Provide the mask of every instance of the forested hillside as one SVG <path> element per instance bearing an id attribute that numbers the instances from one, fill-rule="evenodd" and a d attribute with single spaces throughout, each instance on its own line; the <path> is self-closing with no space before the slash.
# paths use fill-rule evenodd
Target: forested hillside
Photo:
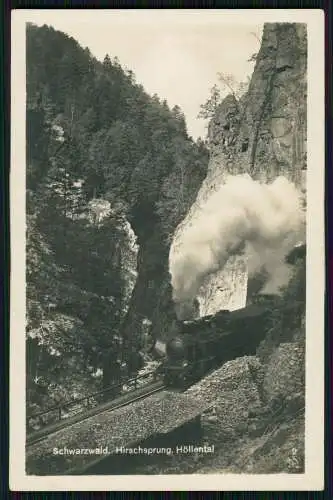
<path id="1" fill-rule="evenodd" d="M 196 143 L 188 135 L 184 116 L 178 105 L 171 109 L 157 95 L 150 97 L 136 81 L 132 71 L 123 69 L 115 54 L 116 48 L 104 47 L 114 54 L 99 62 L 73 39 L 51 27 L 28 25 L 27 31 L 27 399 L 29 412 L 45 408 L 55 403 L 99 388 L 119 379 L 122 369 L 126 375 L 135 372 L 140 365 L 133 353 L 142 347 L 142 320 L 151 320 L 153 332 L 167 327 L 172 316 L 168 270 L 168 256 L 171 239 L 175 228 L 191 206 L 207 170 L 208 152 L 200 138 Z M 129 233 L 133 230 L 136 236 L 137 255 Z M 137 278 L 132 276 L 137 261 Z"/>

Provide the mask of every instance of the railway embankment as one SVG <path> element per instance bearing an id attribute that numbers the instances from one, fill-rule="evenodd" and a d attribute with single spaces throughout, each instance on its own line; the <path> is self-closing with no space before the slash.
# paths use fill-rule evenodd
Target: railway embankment
<path id="1" fill-rule="evenodd" d="M 166 435 L 174 430 L 195 419 L 207 409 L 210 403 L 190 397 L 192 396 L 169 391 L 161 391 L 145 398 L 118 409 L 110 409 L 62 429 L 27 447 L 26 454 L 27 473 L 31 474 L 44 475 L 59 475 L 71 473 L 79 474 L 97 462 L 116 454 L 121 448 L 131 447 L 143 442 L 152 436 Z M 114 473 L 111 468 L 108 472 L 110 474 Z"/>

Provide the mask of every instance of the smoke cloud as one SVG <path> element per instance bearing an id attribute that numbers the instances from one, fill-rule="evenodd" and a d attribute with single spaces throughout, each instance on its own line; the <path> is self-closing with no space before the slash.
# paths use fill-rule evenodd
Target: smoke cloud
<path id="1" fill-rule="evenodd" d="M 198 213 L 192 224 L 185 227 L 176 248 L 171 249 L 169 262 L 173 289 L 173 298 L 177 306 L 192 303 L 206 276 L 223 268 L 231 255 L 242 254 L 246 257 L 250 277 L 264 270 L 268 277 L 263 290 L 266 293 L 273 293 L 288 282 L 290 275 L 290 268 L 285 262 L 285 257 L 298 241 L 304 240 L 305 230 L 305 218 L 300 195 L 295 186 L 284 177 L 280 177 L 269 184 L 260 183 L 247 176 L 229 176 L 223 185 L 208 200 Z"/>

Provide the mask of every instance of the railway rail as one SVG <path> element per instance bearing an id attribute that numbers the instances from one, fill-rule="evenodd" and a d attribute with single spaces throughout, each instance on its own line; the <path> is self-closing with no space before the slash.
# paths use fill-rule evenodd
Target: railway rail
<path id="1" fill-rule="evenodd" d="M 61 418 L 61 411 L 66 407 L 79 404 L 94 397 L 99 396 L 111 391 L 117 385 L 100 392 L 87 395 L 86 397 L 70 401 L 63 404 L 31 416 L 27 419 L 35 418 L 54 411 L 58 411 L 58 417 L 57 421 L 47 425 L 41 429 L 28 433 L 26 440 L 26 445 L 30 446 L 42 440 L 47 436 L 96 415 L 108 410 L 114 410 L 130 404 L 138 400 L 143 399 L 157 392 L 164 390 L 166 386 L 162 380 L 156 380 L 150 383 L 147 383 L 138 388 L 138 380 L 146 378 L 153 373 L 149 373 L 126 382 L 128 383 L 133 381 L 133 389 L 120 395 L 117 397 L 89 409 L 85 408 L 71 417 L 65 418 Z"/>

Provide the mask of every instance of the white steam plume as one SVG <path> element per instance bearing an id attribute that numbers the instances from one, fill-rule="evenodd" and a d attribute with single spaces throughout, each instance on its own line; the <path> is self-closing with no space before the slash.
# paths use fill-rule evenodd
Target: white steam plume
<path id="1" fill-rule="evenodd" d="M 173 298 L 176 303 L 191 304 L 206 276 L 223 268 L 230 256 L 237 254 L 245 254 L 250 276 L 265 268 L 269 277 L 265 287 L 265 292 L 275 292 L 289 280 L 289 268 L 284 259 L 296 243 L 304 239 L 305 229 L 305 217 L 301 205 L 300 195 L 295 186 L 284 177 L 280 177 L 270 184 L 262 184 L 247 176 L 229 176 L 220 189 L 211 196 L 199 212 L 196 219 L 191 226 L 185 226 L 176 249 L 170 249 L 170 270 L 172 278 Z"/>

